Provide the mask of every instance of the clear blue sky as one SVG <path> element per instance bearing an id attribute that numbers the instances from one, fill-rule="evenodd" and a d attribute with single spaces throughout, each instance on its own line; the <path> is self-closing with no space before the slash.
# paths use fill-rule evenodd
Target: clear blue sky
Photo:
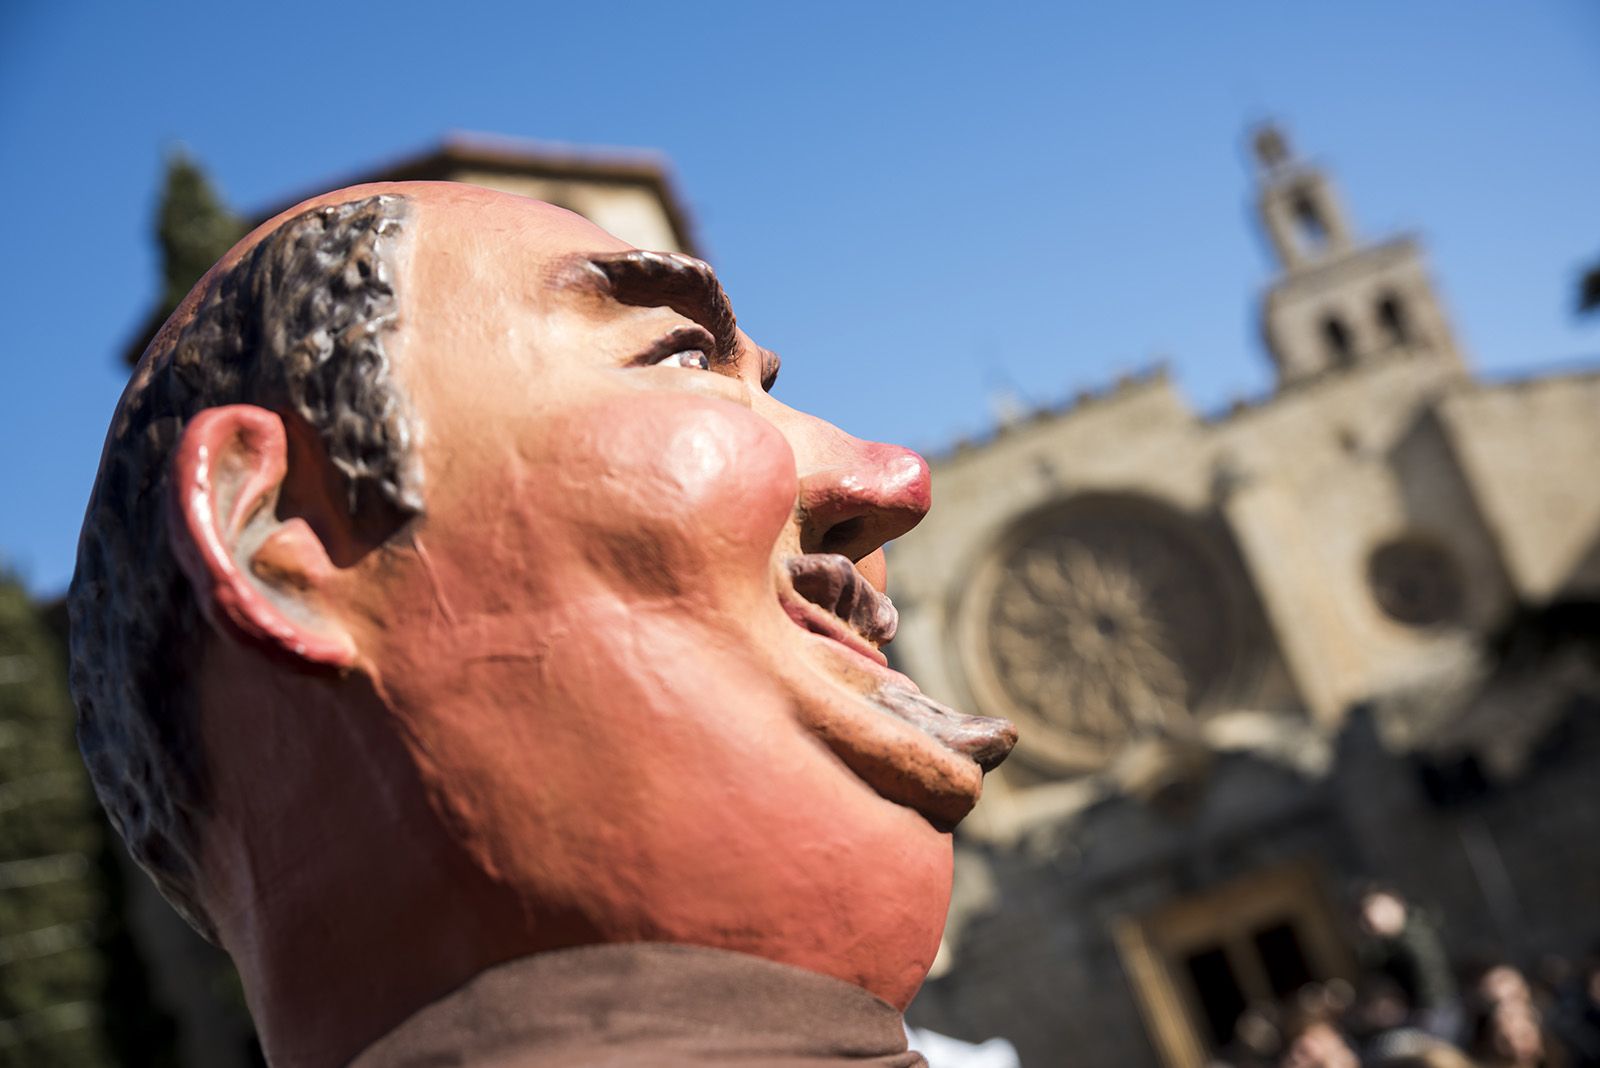
<path id="1" fill-rule="evenodd" d="M 451 128 L 665 151 L 747 329 L 786 356 L 780 395 L 859 434 L 937 450 L 989 426 L 989 397 L 1002 386 L 1043 404 L 1165 355 L 1196 405 L 1208 409 L 1271 385 L 1255 324 L 1255 296 L 1270 266 L 1248 212 L 1250 177 L 1241 137 L 1247 122 L 1270 114 L 1286 121 L 1298 147 L 1331 165 L 1362 231 L 1420 230 L 1460 336 L 1479 369 L 1497 376 L 1600 355 L 1600 324 L 1572 316 L 1577 270 L 1600 254 L 1600 4 L 1471 2 L 947 4 L 475 3 L 82 3 L 0 0 L 0 195 L 9 207 L 1 257 L 0 556 L 45 595 L 69 579 L 78 524 L 124 371 L 113 359 L 155 298 L 156 268 L 149 227 L 164 149 L 181 142 L 208 167 L 230 202 L 248 211 L 434 142 Z"/>

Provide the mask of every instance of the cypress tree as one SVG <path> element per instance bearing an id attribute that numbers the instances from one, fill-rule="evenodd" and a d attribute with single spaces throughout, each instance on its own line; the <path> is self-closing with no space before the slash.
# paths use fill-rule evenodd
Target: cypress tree
<path id="1" fill-rule="evenodd" d="M 0 1066 L 92 1068 L 99 1065 L 134 1064 L 157 1066 L 176 1064 L 172 1021 L 150 1003 L 146 971 L 124 926 L 121 875 L 109 833 L 76 747 L 72 706 L 66 690 L 64 646 L 18 582 L 0 573 Z"/>
<path id="2" fill-rule="evenodd" d="M 245 221 L 226 207 L 201 168 L 183 152 L 177 151 L 168 158 L 157 224 L 157 237 L 162 257 L 163 284 L 161 317 L 165 318 L 180 302 L 194 284 L 246 231 Z"/>

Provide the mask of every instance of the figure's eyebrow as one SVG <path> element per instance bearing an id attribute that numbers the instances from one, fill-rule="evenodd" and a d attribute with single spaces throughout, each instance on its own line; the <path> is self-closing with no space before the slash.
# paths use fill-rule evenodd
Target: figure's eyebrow
<path id="1" fill-rule="evenodd" d="M 645 307 L 666 307 L 698 323 L 711 333 L 717 345 L 716 356 L 725 360 L 733 358 L 738 348 L 737 324 L 731 303 L 710 265 L 699 259 L 682 254 L 635 250 L 591 255 L 585 261 L 603 278 L 610 296 L 621 303 Z"/>

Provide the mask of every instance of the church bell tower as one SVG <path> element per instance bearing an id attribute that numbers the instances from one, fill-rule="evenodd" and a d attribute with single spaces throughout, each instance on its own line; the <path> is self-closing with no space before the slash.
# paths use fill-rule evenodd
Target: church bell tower
<path id="1" fill-rule="evenodd" d="M 1277 261 L 1278 275 L 1266 290 L 1262 310 L 1264 342 L 1276 365 L 1280 387 L 1378 362 L 1404 358 L 1444 359 L 1460 364 L 1460 357 L 1426 269 L 1420 245 L 1407 235 L 1369 243 L 1358 238 L 1345 215 L 1330 178 L 1319 168 L 1294 156 L 1283 132 L 1272 124 L 1257 128 L 1252 138 L 1257 170 L 1257 211 Z"/>

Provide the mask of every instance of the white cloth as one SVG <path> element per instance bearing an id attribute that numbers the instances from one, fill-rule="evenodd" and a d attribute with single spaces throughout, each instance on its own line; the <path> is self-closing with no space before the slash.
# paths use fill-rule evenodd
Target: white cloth
<path id="1" fill-rule="evenodd" d="M 973 1044 L 925 1029 L 915 1028 L 907 1025 L 905 1029 L 910 1049 L 923 1055 L 930 1068 L 1022 1068 L 1015 1047 L 1004 1038 L 991 1038 L 981 1043 Z"/>

